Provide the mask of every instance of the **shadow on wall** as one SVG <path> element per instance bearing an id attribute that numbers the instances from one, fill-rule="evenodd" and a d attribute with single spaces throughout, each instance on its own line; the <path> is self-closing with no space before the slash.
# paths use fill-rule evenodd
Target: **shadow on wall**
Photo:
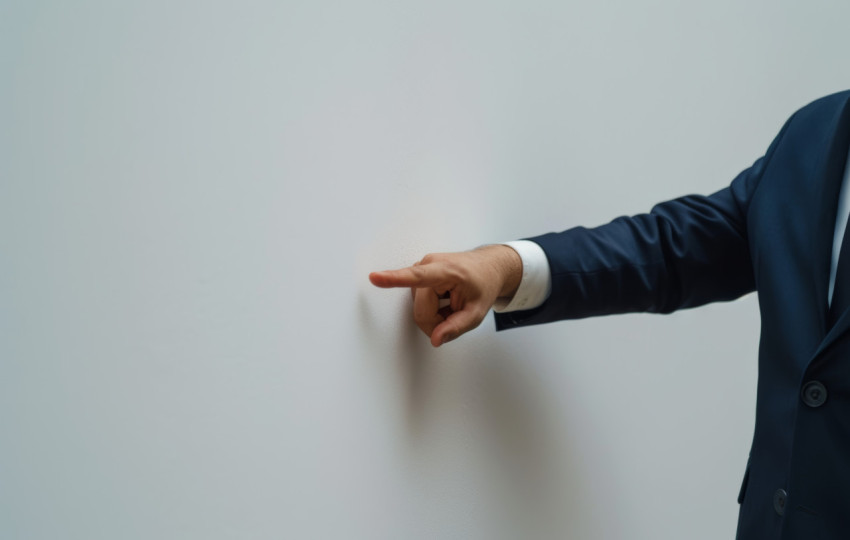
<path id="1" fill-rule="evenodd" d="M 397 436 L 404 437 L 410 482 L 427 504 L 445 504 L 472 515 L 474 529 L 480 529 L 481 536 L 541 538 L 555 537 L 602 538 L 601 524 L 597 524 L 585 489 L 589 481 L 570 442 L 570 427 L 554 409 L 559 400 L 548 395 L 538 363 L 528 360 L 536 351 L 518 350 L 507 336 L 480 329 L 436 350 L 412 321 L 409 299 L 400 307 L 399 324 L 392 336 L 378 326 L 365 301 L 361 301 L 362 336 L 370 343 L 371 357 L 396 374 L 387 381 L 398 386 L 398 404 L 404 411 L 404 426 Z M 488 316 L 481 326 L 492 324 Z"/>

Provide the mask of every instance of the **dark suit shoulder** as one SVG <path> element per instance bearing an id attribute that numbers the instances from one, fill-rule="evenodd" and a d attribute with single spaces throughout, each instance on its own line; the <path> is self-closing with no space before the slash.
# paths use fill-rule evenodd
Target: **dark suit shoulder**
<path id="1" fill-rule="evenodd" d="M 850 90 L 844 90 L 817 99 L 800 108 L 793 116 L 795 123 L 808 124 L 812 122 L 821 123 L 835 117 L 835 115 L 840 114 L 846 104 L 850 98 Z"/>
<path id="2" fill-rule="evenodd" d="M 850 96 L 850 89 L 847 89 L 830 94 L 816 99 L 801 108 L 801 110 L 811 108 L 823 108 L 840 107 Z"/>

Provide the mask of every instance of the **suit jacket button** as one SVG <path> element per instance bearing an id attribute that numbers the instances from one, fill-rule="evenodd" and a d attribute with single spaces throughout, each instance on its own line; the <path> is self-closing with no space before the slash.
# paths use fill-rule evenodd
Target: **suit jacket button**
<path id="1" fill-rule="evenodd" d="M 780 488 L 776 490 L 774 494 L 773 503 L 774 509 L 778 515 L 782 516 L 784 513 L 784 509 L 786 504 L 787 494 L 785 490 Z"/>
<path id="2" fill-rule="evenodd" d="M 817 381 L 808 381 L 803 387 L 801 394 L 801 398 L 806 405 L 813 408 L 819 407 L 824 404 L 827 398 L 827 391 L 824 385 Z"/>

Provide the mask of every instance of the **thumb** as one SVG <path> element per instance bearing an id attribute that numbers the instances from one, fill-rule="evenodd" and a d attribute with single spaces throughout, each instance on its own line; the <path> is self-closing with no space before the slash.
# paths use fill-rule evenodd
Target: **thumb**
<path id="1" fill-rule="evenodd" d="M 465 333 L 477 327 L 483 319 L 486 312 L 482 314 L 477 307 L 467 304 L 464 309 L 452 313 L 442 322 L 435 327 L 431 335 L 431 342 L 434 347 L 438 347 L 443 344 L 453 340 Z"/>

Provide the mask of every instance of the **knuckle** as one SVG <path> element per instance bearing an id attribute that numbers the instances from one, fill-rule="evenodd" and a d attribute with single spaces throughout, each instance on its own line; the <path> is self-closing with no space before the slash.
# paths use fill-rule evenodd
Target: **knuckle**
<path id="1" fill-rule="evenodd" d="M 432 325 L 431 318 L 425 310 L 420 306 L 414 306 L 413 315 L 414 322 L 421 328 L 424 330 L 428 327 Z"/>
<path id="2" fill-rule="evenodd" d="M 430 335 L 430 326 L 420 321 L 416 321 L 416 323 L 417 327 L 425 333 L 425 334 Z"/>
<path id="3" fill-rule="evenodd" d="M 414 319 L 417 321 L 429 321 L 433 316 L 433 307 L 429 304 L 427 296 L 430 292 L 425 289 L 416 289 L 414 294 L 413 311 Z"/>
<path id="4" fill-rule="evenodd" d="M 447 263 L 446 268 L 446 273 L 453 281 L 462 283 L 469 281 L 469 273 L 466 267 L 462 264 L 454 260 Z"/>
<path id="5" fill-rule="evenodd" d="M 430 319 L 425 312 L 421 307 L 415 307 L 413 314 L 414 320 L 418 324 L 423 324 Z"/>

